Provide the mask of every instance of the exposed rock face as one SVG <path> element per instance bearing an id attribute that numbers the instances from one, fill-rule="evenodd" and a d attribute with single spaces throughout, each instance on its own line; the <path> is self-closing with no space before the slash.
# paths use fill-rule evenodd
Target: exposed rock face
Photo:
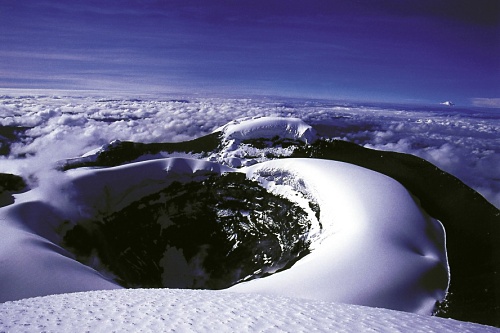
<path id="1" fill-rule="evenodd" d="M 219 289 L 230 286 L 241 280 L 259 277 L 276 271 L 291 265 L 302 256 L 308 253 L 307 235 L 310 225 L 306 214 L 300 207 L 281 197 L 269 193 L 257 183 L 246 179 L 244 174 L 230 173 L 220 176 L 214 176 L 202 182 L 174 183 L 165 189 L 133 203 L 119 212 L 77 225 L 66 233 L 64 242 L 82 262 L 89 264 L 97 258 L 116 278 L 117 282 L 126 287 L 162 287 Z"/>
<path id="2" fill-rule="evenodd" d="M 18 193 L 26 190 L 27 186 L 26 182 L 21 176 L 10 174 L 0 173 L 0 207 L 2 207 L 13 203 L 14 199 L 11 193 Z"/>
<path id="3" fill-rule="evenodd" d="M 11 145 L 18 140 L 21 140 L 25 138 L 25 132 L 30 129 L 29 127 L 9 126 L 0 126 L 0 156 L 8 156 L 11 152 Z M 21 157 L 23 156 L 18 156 Z"/>
<path id="4" fill-rule="evenodd" d="M 26 189 L 27 185 L 23 178 L 22 177 L 17 175 L 4 173 L 0 173 L 0 192 L 4 191 L 8 191 L 14 193 L 18 193 Z"/>

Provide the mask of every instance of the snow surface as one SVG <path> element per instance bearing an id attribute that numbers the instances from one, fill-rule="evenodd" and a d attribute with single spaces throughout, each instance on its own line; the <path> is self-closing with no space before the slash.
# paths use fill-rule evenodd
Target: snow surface
<path id="1" fill-rule="evenodd" d="M 320 220 L 324 229 L 318 244 L 313 244 L 314 250 L 290 269 L 263 279 L 254 280 L 233 286 L 229 290 L 288 296 L 389 308 L 420 313 L 430 314 L 436 301 L 444 298 L 448 277 L 444 241 L 444 231 L 440 223 L 430 218 L 419 207 L 415 200 L 402 185 L 387 176 L 359 167 L 337 161 L 305 159 L 285 159 L 261 163 L 246 169 L 248 178 L 259 180 L 272 191 L 279 187 L 292 187 L 314 196 L 321 209 Z"/>
<path id="2" fill-rule="evenodd" d="M 289 139 L 301 141 L 305 143 L 312 143 L 316 138 L 316 134 L 310 125 L 308 125 L 298 118 L 268 117 L 259 117 L 256 118 L 233 121 L 215 131 L 222 131 L 225 140 L 236 140 L 263 139 L 271 139 L 278 136 L 281 139 Z"/>
<path id="3" fill-rule="evenodd" d="M 71 170 L 66 173 L 72 178 L 70 183 L 63 187 L 61 191 L 72 194 L 74 200 L 81 205 L 80 214 L 84 217 L 100 212 L 111 212 L 119 210 L 136 200 L 165 188 L 175 181 L 184 182 L 200 180 L 210 175 L 233 171 L 231 168 L 215 163 L 187 158 L 164 158 L 127 164 L 115 167 L 98 169 L 86 168 Z M 88 212 L 84 212 L 83 209 L 92 209 Z"/>
<path id="4" fill-rule="evenodd" d="M 0 304 L 0 332 L 253 332 L 358 332 L 467 333 L 477 332 L 496 333 L 500 330 L 490 327 L 448 319 L 412 314 L 383 309 L 316 301 L 261 295 L 237 294 L 221 291 L 149 289 L 98 291 L 58 295 L 28 299 Z"/>
<path id="5" fill-rule="evenodd" d="M 49 205 L 39 202 L 32 202 L 14 206 L 10 209 L 1 211 L 0 218 L 0 227 L 2 238 L 0 245 L 0 302 L 38 296 L 70 292 L 122 288 L 112 282 L 107 280 L 96 271 L 74 260 L 68 252 L 55 244 L 54 239 L 55 233 L 50 230 L 50 224 L 54 219 L 59 220 Z"/>

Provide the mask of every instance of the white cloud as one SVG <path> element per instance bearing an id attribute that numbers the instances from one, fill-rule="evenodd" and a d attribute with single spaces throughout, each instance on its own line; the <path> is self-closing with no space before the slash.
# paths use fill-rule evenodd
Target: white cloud
<path id="1" fill-rule="evenodd" d="M 286 102 L 270 99 L 234 99 L 187 97 L 183 96 L 178 100 L 189 100 L 188 103 L 164 97 L 147 96 L 132 100 L 128 94 L 94 97 L 87 92 L 77 96 L 64 92 L 40 92 L 30 95 L 6 91 L 12 97 L 0 99 L 0 125 L 34 127 L 28 131 L 26 139 L 12 146 L 12 154 L 35 154 L 38 164 L 49 164 L 59 159 L 79 156 L 90 150 L 116 139 L 143 142 L 167 142 L 188 140 L 210 133 L 215 129 L 237 118 L 259 116 L 273 116 L 298 117 L 310 124 L 321 124 L 324 132 L 330 136 L 347 140 L 372 148 L 410 153 L 424 158 L 456 176 L 482 194 L 500 208 L 500 177 L 498 169 L 500 154 L 500 120 L 489 115 L 467 114 L 457 109 L 442 111 L 342 106 L 309 101 L 291 100 Z M 13 163 L 4 163 L 0 167 L 0 172 L 12 167 Z M 499 99 L 486 99 L 492 103 Z"/>
<path id="2" fill-rule="evenodd" d="M 4 58 L 13 58 L 17 59 L 22 58 L 36 59 L 55 60 L 85 61 L 93 61 L 97 59 L 93 56 L 86 56 L 81 54 L 77 54 L 57 53 L 58 52 L 52 53 L 45 53 L 35 52 L 21 51 L 5 50 L 0 51 L 0 56 Z"/>
<path id="3" fill-rule="evenodd" d="M 419 111 L 392 112 L 390 116 L 386 110 L 379 115 L 357 109 L 354 109 L 344 113 L 352 114 L 351 118 L 342 119 L 340 123 L 345 129 L 341 129 L 340 137 L 374 149 L 398 151 L 419 156 L 435 164 L 439 167 L 457 177 L 478 191 L 496 206 L 500 207 L 499 195 L 500 191 L 499 169 L 500 149 L 500 120 L 489 117 L 473 117 L 460 113 L 452 114 L 448 113 L 444 114 L 437 112 L 426 113 Z"/>

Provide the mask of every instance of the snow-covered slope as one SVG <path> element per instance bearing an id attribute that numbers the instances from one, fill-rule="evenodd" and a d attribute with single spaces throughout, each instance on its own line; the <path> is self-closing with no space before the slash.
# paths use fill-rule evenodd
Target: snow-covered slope
<path id="1" fill-rule="evenodd" d="M 310 143 L 316 140 L 316 134 L 313 128 L 297 118 L 269 117 L 259 117 L 255 118 L 233 121 L 216 130 L 216 131 L 221 131 L 225 140 L 240 140 L 263 139 L 270 139 L 277 137 L 283 140 L 285 139 L 296 140 L 306 143 Z"/>
<path id="2" fill-rule="evenodd" d="M 157 332 L 319 332 L 359 332 L 464 333 L 496 333 L 500 330 L 486 326 L 452 320 L 368 307 L 298 299 L 250 294 L 236 294 L 219 291 L 153 289 L 102 291 L 57 295 L 0 304 L 0 331 L 5 332 Z"/>
<path id="3" fill-rule="evenodd" d="M 79 169 L 68 171 L 71 181 L 66 188 L 62 186 L 61 191 L 69 193 L 74 196 L 73 200 L 81 204 L 81 209 L 91 209 L 92 211 L 86 213 L 80 210 L 80 214 L 94 214 L 98 211 L 105 212 L 113 212 L 140 198 L 164 188 L 175 181 L 182 182 L 201 180 L 210 175 L 233 171 L 229 167 L 205 161 L 186 158 L 167 158 L 138 162 L 110 168 L 94 169 Z"/>
<path id="4" fill-rule="evenodd" d="M 101 274 L 73 259 L 72 254 L 60 247 L 61 241 L 58 230 L 63 227 L 64 220 L 76 221 L 104 212 L 112 212 L 131 202 L 156 191 L 175 181 L 202 179 L 208 175 L 230 170 L 229 168 L 205 161 L 171 158 L 173 159 L 147 161 L 106 169 L 84 169 L 71 171 L 68 177 L 61 177 L 53 187 L 36 189 L 17 196 L 18 203 L 0 209 L 0 225 L 2 232 L 2 241 L 0 245 L 0 261 L 2 265 L 0 272 L 0 301 L 17 300 L 22 298 L 78 291 L 121 288 L 117 284 L 107 280 Z"/>
<path id="5" fill-rule="evenodd" d="M 0 253 L 0 302 L 20 299 L 24 298 L 69 292 L 121 288 L 116 284 L 107 280 L 96 271 L 72 259 L 70 253 L 58 246 L 56 241 L 57 235 L 53 230 L 55 222 L 61 221 L 61 217 L 47 204 L 35 201 L 9 207 L 0 212 L 0 228 L 1 232 Z"/>
<path id="6" fill-rule="evenodd" d="M 266 278 L 239 284 L 229 289 L 235 291 L 252 292 L 324 300 L 389 308 L 430 314 L 436 301 L 443 299 L 448 280 L 444 242 L 444 233 L 440 223 L 428 217 L 419 207 L 414 198 L 398 183 L 389 177 L 358 167 L 340 162 L 309 159 L 286 159 L 265 162 L 246 169 L 247 177 L 261 180 L 270 190 L 285 193 L 287 188 L 293 188 L 315 198 L 321 209 L 320 220 L 323 228 L 322 233 L 312 253 L 287 270 Z"/>

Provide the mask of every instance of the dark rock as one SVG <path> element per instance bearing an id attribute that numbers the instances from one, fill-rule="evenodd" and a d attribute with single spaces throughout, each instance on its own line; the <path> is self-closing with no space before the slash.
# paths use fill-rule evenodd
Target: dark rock
<path id="1" fill-rule="evenodd" d="M 17 175 L 4 173 L 0 173 L 0 192 L 7 191 L 11 193 L 18 193 L 22 192 L 27 189 L 27 185 L 26 183 L 22 177 Z"/>
<path id="2" fill-rule="evenodd" d="M 24 138 L 24 132 L 30 129 L 29 127 L 7 126 L 0 126 L 0 155 L 5 156 L 9 155 L 11 151 L 10 148 L 11 144 Z"/>
<path id="3" fill-rule="evenodd" d="M 307 215 L 300 207 L 281 197 L 271 194 L 257 183 L 246 179 L 244 174 L 230 173 L 220 176 L 213 176 L 202 182 L 174 183 L 162 191 L 137 201 L 120 211 L 100 219 L 79 224 L 65 234 L 64 243 L 82 262 L 89 263 L 93 254 L 97 254 L 101 262 L 118 277 L 117 282 L 126 287 L 170 287 L 218 289 L 228 287 L 242 280 L 256 278 L 290 266 L 309 251 L 306 239 L 310 224 Z"/>
<path id="4" fill-rule="evenodd" d="M 27 184 L 21 176 L 10 174 L 0 173 L 0 208 L 14 203 L 14 197 L 11 195 L 15 193 L 20 193 L 27 190 Z"/>
<path id="5" fill-rule="evenodd" d="M 81 167 L 104 166 L 108 167 L 115 166 L 131 162 L 145 155 L 153 155 L 163 152 L 170 153 L 174 152 L 197 153 L 208 153 L 217 149 L 220 143 L 220 133 L 214 133 L 193 140 L 175 143 L 139 143 L 127 141 L 121 141 L 108 147 L 107 149 L 100 152 L 95 161 L 83 160 L 76 162 L 69 160 L 61 163 L 60 169 L 64 171 Z"/>

